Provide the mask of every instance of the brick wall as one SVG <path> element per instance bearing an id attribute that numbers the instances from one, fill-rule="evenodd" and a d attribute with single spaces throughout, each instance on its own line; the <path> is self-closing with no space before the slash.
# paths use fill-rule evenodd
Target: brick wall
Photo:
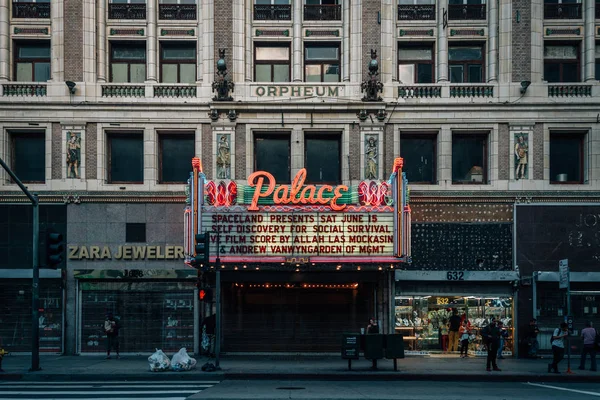
<path id="1" fill-rule="evenodd" d="M 544 158 L 544 138 L 543 125 L 540 123 L 536 123 L 534 127 L 533 138 L 533 150 L 534 154 L 533 165 L 534 170 L 533 179 L 538 180 L 543 180 L 544 178 L 543 174 Z"/>
<path id="2" fill-rule="evenodd" d="M 510 141 L 509 134 L 510 136 L 509 128 L 508 124 L 499 124 L 498 151 L 498 170 L 499 168 L 498 177 L 499 180 L 509 180 L 510 175 L 509 172 L 509 159 L 513 159 L 508 154 L 512 154 L 509 149 L 510 145 Z"/>
<path id="3" fill-rule="evenodd" d="M 85 159 L 86 173 L 85 175 L 86 179 L 97 179 L 97 123 L 90 123 L 86 125 L 85 138 L 85 155 L 86 155 Z"/>
<path id="4" fill-rule="evenodd" d="M 512 5 L 513 10 L 512 27 L 512 81 L 519 82 L 526 80 L 531 82 L 531 0 L 513 0 Z M 520 15 L 520 22 L 517 22 L 517 11 Z"/>
<path id="5" fill-rule="evenodd" d="M 64 30 L 64 56 L 65 60 L 64 65 L 65 80 L 79 82 L 83 81 L 83 0 L 64 0 L 64 19 L 65 23 Z"/>
<path id="6" fill-rule="evenodd" d="M 351 125 L 349 133 L 349 178 L 351 180 L 357 180 L 361 178 L 360 167 L 360 147 L 360 129 L 359 125 Z"/>
<path id="7" fill-rule="evenodd" d="M 62 128 L 60 123 L 52 123 L 52 129 L 51 156 L 52 157 L 51 164 L 51 175 L 52 179 L 62 179 L 62 146 L 64 141 L 62 139 Z"/>
<path id="8" fill-rule="evenodd" d="M 215 29 L 214 38 L 214 52 L 215 64 L 219 57 L 218 49 L 226 49 L 226 60 L 230 76 L 233 64 L 233 1 L 231 0 L 214 0 L 214 25 Z"/>
<path id="9" fill-rule="evenodd" d="M 371 59 L 370 50 L 372 49 L 377 51 L 377 60 L 381 63 L 381 25 L 378 24 L 378 14 L 381 10 L 381 0 L 363 0 L 362 11 L 363 50 L 362 48 L 363 56 L 362 68 L 363 74 L 363 78 L 366 79 L 368 71 L 368 65 Z"/>
<path id="10" fill-rule="evenodd" d="M 383 147 L 381 151 L 383 154 L 383 174 L 382 179 L 387 179 L 392 172 L 393 165 L 395 156 L 394 151 L 394 124 L 386 124 L 384 130 L 383 143 Z"/>
<path id="11" fill-rule="evenodd" d="M 210 124 L 202 124 L 202 153 L 201 160 L 204 172 L 208 180 L 214 178 L 213 163 L 213 135 L 212 128 Z"/>
<path id="12" fill-rule="evenodd" d="M 237 124 L 235 130 L 235 179 L 239 179 L 242 180 L 246 179 L 246 128 L 245 124 Z"/>

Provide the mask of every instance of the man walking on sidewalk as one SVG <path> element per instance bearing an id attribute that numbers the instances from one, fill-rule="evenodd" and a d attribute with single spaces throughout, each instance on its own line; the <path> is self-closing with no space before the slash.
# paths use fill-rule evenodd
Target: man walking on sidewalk
<path id="1" fill-rule="evenodd" d="M 489 325 L 482 329 L 482 336 L 486 344 L 487 342 L 487 357 L 486 370 L 489 371 L 493 370 L 496 371 L 502 371 L 497 365 L 497 356 L 500 344 L 500 330 L 497 325 L 496 321 L 493 317 Z"/>
<path id="2" fill-rule="evenodd" d="M 591 362 L 591 366 L 590 371 L 597 371 L 596 358 L 596 337 L 598 334 L 596 330 L 592 327 L 593 325 L 591 321 L 586 321 L 586 327 L 581 331 L 581 336 L 583 340 L 583 347 L 579 369 L 581 370 L 585 370 L 585 362 L 587 354 L 591 355 L 590 356 Z"/>
<path id="3" fill-rule="evenodd" d="M 551 338 L 552 349 L 553 353 L 553 362 L 550 364 L 548 364 L 548 372 L 559 373 L 558 368 L 558 364 L 564 357 L 565 347 L 565 343 L 564 339 L 568 336 L 568 326 L 566 322 L 560 323 L 560 328 L 555 329 Z"/>
<path id="4" fill-rule="evenodd" d="M 461 324 L 461 319 L 458 315 L 458 310 L 453 308 L 452 313 L 453 315 L 449 319 L 449 352 L 458 351 L 459 331 Z"/>

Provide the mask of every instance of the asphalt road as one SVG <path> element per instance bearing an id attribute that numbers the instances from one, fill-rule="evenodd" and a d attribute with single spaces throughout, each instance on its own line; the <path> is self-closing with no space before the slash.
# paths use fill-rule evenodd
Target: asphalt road
<path id="1" fill-rule="evenodd" d="M 533 400 L 600 399 L 600 383 L 551 383 L 477 382 L 397 381 L 361 382 L 319 381 L 246 381 L 226 380 L 188 399 L 217 399 L 240 400 L 252 399 L 273 400 L 315 399 L 324 400 L 433 400 Z"/>

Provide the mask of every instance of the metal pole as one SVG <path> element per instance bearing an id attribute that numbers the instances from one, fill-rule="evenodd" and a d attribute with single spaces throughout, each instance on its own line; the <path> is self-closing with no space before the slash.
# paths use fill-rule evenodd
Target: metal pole
<path id="1" fill-rule="evenodd" d="M 39 282 L 39 264 L 38 260 L 39 236 L 39 207 L 38 198 L 35 193 L 33 196 L 35 200 L 33 204 L 33 262 L 32 303 L 32 362 L 30 371 L 37 371 L 41 370 L 39 363 Z"/>
<path id="2" fill-rule="evenodd" d="M 570 284 L 570 271 L 568 274 L 568 284 L 566 293 L 567 299 L 567 318 L 571 318 L 572 317 L 571 312 L 571 307 Z M 570 331 L 568 331 L 567 340 L 567 373 L 572 373 L 571 368 L 571 356 L 570 335 Z"/>
<path id="3" fill-rule="evenodd" d="M 220 370 L 220 357 L 221 335 L 221 282 L 220 269 L 221 269 L 219 256 L 220 252 L 220 235 L 221 234 L 217 233 L 217 245 L 216 268 L 216 318 L 215 325 L 216 323 L 215 342 L 215 367 Z"/>

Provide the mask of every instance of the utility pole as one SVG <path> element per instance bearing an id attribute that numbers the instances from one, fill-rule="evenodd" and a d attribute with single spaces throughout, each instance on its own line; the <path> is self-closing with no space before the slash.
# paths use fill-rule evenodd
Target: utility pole
<path id="1" fill-rule="evenodd" d="M 215 338 L 215 366 L 217 370 L 220 369 L 220 356 L 221 328 L 221 280 L 220 273 L 221 275 L 220 258 L 220 234 L 216 231 L 217 237 L 217 245 L 216 268 L 216 280 L 215 284 L 216 298 L 216 319 L 215 323 L 216 327 Z"/>
<path id="2" fill-rule="evenodd" d="M 30 371 L 37 371 L 41 370 L 39 363 L 39 274 L 39 264 L 38 260 L 39 246 L 39 200 L 37 194 L 30 193 L 10 168 L 4 162 L 0 157 L 0 165 L 5 169 L 12 179 L 29 199 L 33 207 L 33 241 L 32 250 L 33 254 L 32 261 L 32 324 L 32 361 Z"/>

